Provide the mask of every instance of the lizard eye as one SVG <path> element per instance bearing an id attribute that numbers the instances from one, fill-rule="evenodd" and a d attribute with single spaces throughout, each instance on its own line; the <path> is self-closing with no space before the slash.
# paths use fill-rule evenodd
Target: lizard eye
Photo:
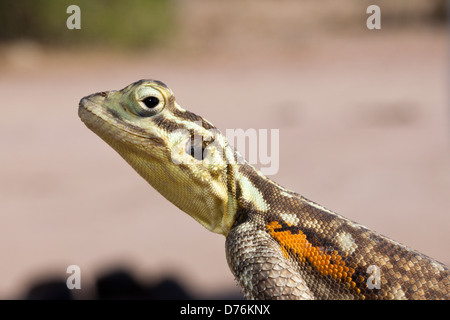
<path id="1" fill-rule="evenodd" d="M 164 105 L 164 98 L 153 95 L 148 95 L 141 99 L 140 100 L 141 109 L 137 111 L 140 116 L 146 117 L 150 117 L 155 115 L 161 111 L 163 109 Z"/>
<path id="2" fill-rule="evenodd" d="M 166 103 L 165 98 L 162 92 L 152 87 L 144 87 L 138 88 L 135 93 L 135 101 L 137 102 L 136 106 L 135 113 L 142 117 L 150 117 L 154 116 L 160 112 L 164 109 Z"/>
<path id="3" fill-rule="evenodd" d="M 141 101 L 144 103 L 147 108 L 152 109 L 156 107 L 159 103 L 160 102 L 158 98 L 153 96 L 150 96 L 145 98 Z"/>

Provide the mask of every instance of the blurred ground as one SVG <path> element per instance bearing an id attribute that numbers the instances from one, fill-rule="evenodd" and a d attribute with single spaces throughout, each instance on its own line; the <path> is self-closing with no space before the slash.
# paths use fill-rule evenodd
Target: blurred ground
<path id="1" fill-rule="evenodd" d="M 2 98 L 0 124 L 0 210 L 1 298 L 32 297 L 30 286 L 55 279 L 65 281 L 67 265 L 77 264 L 82 269 L 82 290 L 74 293 L 77 297 L 93 297 L 101 290 L 93 285 L 100 278 L 119 271 L 120 279 L 128 272 L 139 282 L 156 286 L 162 278 L 175 279 L 193 297 L 240 297 L 226 262 L 223 237 L 210 233 L 159 195 L 149 186 L 108 146 L 85 127 L 77 117 L 78 99 L 93 92 L 121 88 L 139 79 L 150 78 L 162 80 L 172 88 L 183 107 L 203 116 L 223 130 L 230 128 L 280 129 L 280 171 L 272 179 L 322 205 L 445 263 L 450 264 L 449 202 L 450 184 L 448 31 L 443 27 L 420 23 L 406 27 L 387 22 L 378 32 L 365 29 L 365 6 L 349 9 L 352 15 L 362 14 L 361 19 L 337 29 L 294 25 L 306 16 L 313 22 L 318 9 L 310 3 L 301 7 L 287 0 L 278 12 L 266 2 L 257 8 L 252 1 L 244 1 L 247 10 L 238 12 L 218 3 L 208 6 L 197 0 L 193 6 L 182 0 L 178 6 L 179 23 L 185 26 L 170 47 L 129 53 L 116 50 L 50 49 L 29 41 L 16 41 L 0 47 L 0 94 Z"/>

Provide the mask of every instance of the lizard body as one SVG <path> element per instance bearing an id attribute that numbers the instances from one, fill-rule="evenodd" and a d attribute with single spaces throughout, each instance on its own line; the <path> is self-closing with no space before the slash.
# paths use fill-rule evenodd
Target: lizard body
<path id="1" fill-rule="evenodd" d="M 151 185 L 166 198 L 211 231 L 226 236 L 226 253 L 228 264 L 245 296 L 250 299 L 450 299 L 450 271 L 448 267 L 426 256 L 326 209 L 296 193 L 278 185 L 248 163 L 229 145 L 226 139 L 210 122 L 180 107 L 175 100 L 173 92 L 162 82 L 151 80 L 140 80 L 118 91 L 101 92 L 83 98 L 79 105 L 79 116 L 88 127 L 112 147 Z"/>

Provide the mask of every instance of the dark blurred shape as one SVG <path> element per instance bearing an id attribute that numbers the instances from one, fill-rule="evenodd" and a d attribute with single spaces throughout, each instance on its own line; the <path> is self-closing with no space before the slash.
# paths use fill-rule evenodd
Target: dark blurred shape
<path id="1" fill-rule="evenodd" d="M 210 296 L 201 297 L 191 294 L 179 280 L 174 276 L 166 276 L 151 282 L 138 282 L 131 272 L 123 268 L 118 268 L 100 276 L 96 282 L 97 296 L 95 299 L 117 299 L 124 300 L 128 299 L 169 300 L 190 300 L 201 299 L 232 300 L 238 300 L 243 299 L 243 296 L 234 292 L 221 291 Z"/>
<path id="2" fill-rule="evenodd" d="M 73 298 L 71 291 L 68 288 L 64 280 L 53 279 L 55 280 L 50 280 L 37 284 L 31 288 L 24 298 L 27 300 L 72 300 Z"/>
<path id="3" fill-rule="evenodd" d="M 408 101 L 399 101 L 390 103 L 377 102 L 375 105 L 366 105 L 366 108 L 360 108 L 356 111 L 359 113 L 360 118 L 365 125 L 371 125 L 388 127 L 412 125 L 421 119 L 420 109 L 414 102 Z"/>
<path id="4" fill-rule="evenodd" d="M 121 267 L 117 267 L 109 271 L 102 273 L 95 282 L 95 290 L 83 287 L 83 290 L 77 290 L 76 294 L 67 288 L 66 281 L 61 279 L 50 279 L 34 283 L 22 299 L 29 300 L 74 300 L 81 299 L 104 300 L 190 300 L 203 299 L 226 300 L 242 300 L 243 296 L 233 291 L 230 292 L 221 290 L 209 296 L 196 296 L 190 293 L 180 281 L 174 276 L 167 276 L 149 281 L 141 281 L 136 278 L 131 271 Z"/>
<path id="5" fill-rule="evenodd" d="M 128 299 L 165 300 L 193 300 L 202 299 L 225 300 L 239 300 L 244 299 L 242 295 L 233 291 L 218 290 L 217 292 L 207 296 L 201 296 L 193 295 L 188 288 L 186 288 L 176 276 L 169 275 L 155 279 L 149 279 L 149 281 L 138 281 L 132 272 L 125 268 L 117 267 L 117 268 L 105 273 L 100 276 L 96 282 L 96 286 L 97 296 L 93 299 L 117 299 L 124 300 Z"/>
<path id="6" fill-rule="evenodd" d="M 436 0 L 436 4 L 432 13 L 431 18 L 435 21 L 441 23 L 449 22 L 450 2 L 450 1 L 446 0 Z"/>
<path id="7" fill-rule="evenodd" d="M 166 278 L 153 286 L 143 283 L 139 283 L 131 273 L 124 269 L 118 269 L 101 276 L 96 283 L 98 299 L 157 299 L 171 300 L 175 299 L 180 300 L 186 300 L 193 299 L 176 279 Z"/>
<path id="8" fill-rule="evenodd" d="M 150 288 L 149 293 L 149 298 L 156 300 L 189 300 L 196 299 L 191 295 L 189 295 L 183 287 L 174 279 L 166 278 L 161 281 L 154 286 Z"/>
<path id="9" fill-rule="evenodd" d="M 118 270 L 109 273 L 100 277 L 96 282 L 97 292 L 99 299 L 144 299 L 146 296 L 146 291 L 143 285 L 139 283 L 135 280 L 133 276 L 124 270 Z"/>
<path id="10" fill-rule="evenodd" d="M 377 3 L 381 9 L 381 14 L 382 24 L 389 25 L 392 27 L 412 27 L 420 25 L 430 25 L 428 26 L 444 25 L 448 20 L 448 1 L 446 0 L 407 1 L 403 2 L 398 0 L 394 2 L 385 2 Z"/>

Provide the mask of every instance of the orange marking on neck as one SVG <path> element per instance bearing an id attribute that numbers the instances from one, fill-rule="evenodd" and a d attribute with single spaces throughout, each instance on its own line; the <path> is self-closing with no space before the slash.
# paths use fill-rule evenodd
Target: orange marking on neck
<path id="1" fill-rule="evenodd" d="M 276 221 L 271 221 L 266 227 L 269 231 L 270 235 L 280 243 L 283 254 L 287 257 L 288 250 L 290 250 L 296 254 L 300 262 L 308 260 L 311 265 L 323 275 L 329 275 L 338 280 L 348 284 L 350 288 L 354 288 L 356 284 L 352 281 L 351 277 L 354 273 L 354 269 L 348 267 L 342 259 L 342 257 L 335 251 L 328 253 L 325 252 L 318 247 L 313 246 L 306 238 L 306 235 L 299 231 L 298 234 L 292 234 L 290 230 L 281 231 L 282 226 Z"/>

